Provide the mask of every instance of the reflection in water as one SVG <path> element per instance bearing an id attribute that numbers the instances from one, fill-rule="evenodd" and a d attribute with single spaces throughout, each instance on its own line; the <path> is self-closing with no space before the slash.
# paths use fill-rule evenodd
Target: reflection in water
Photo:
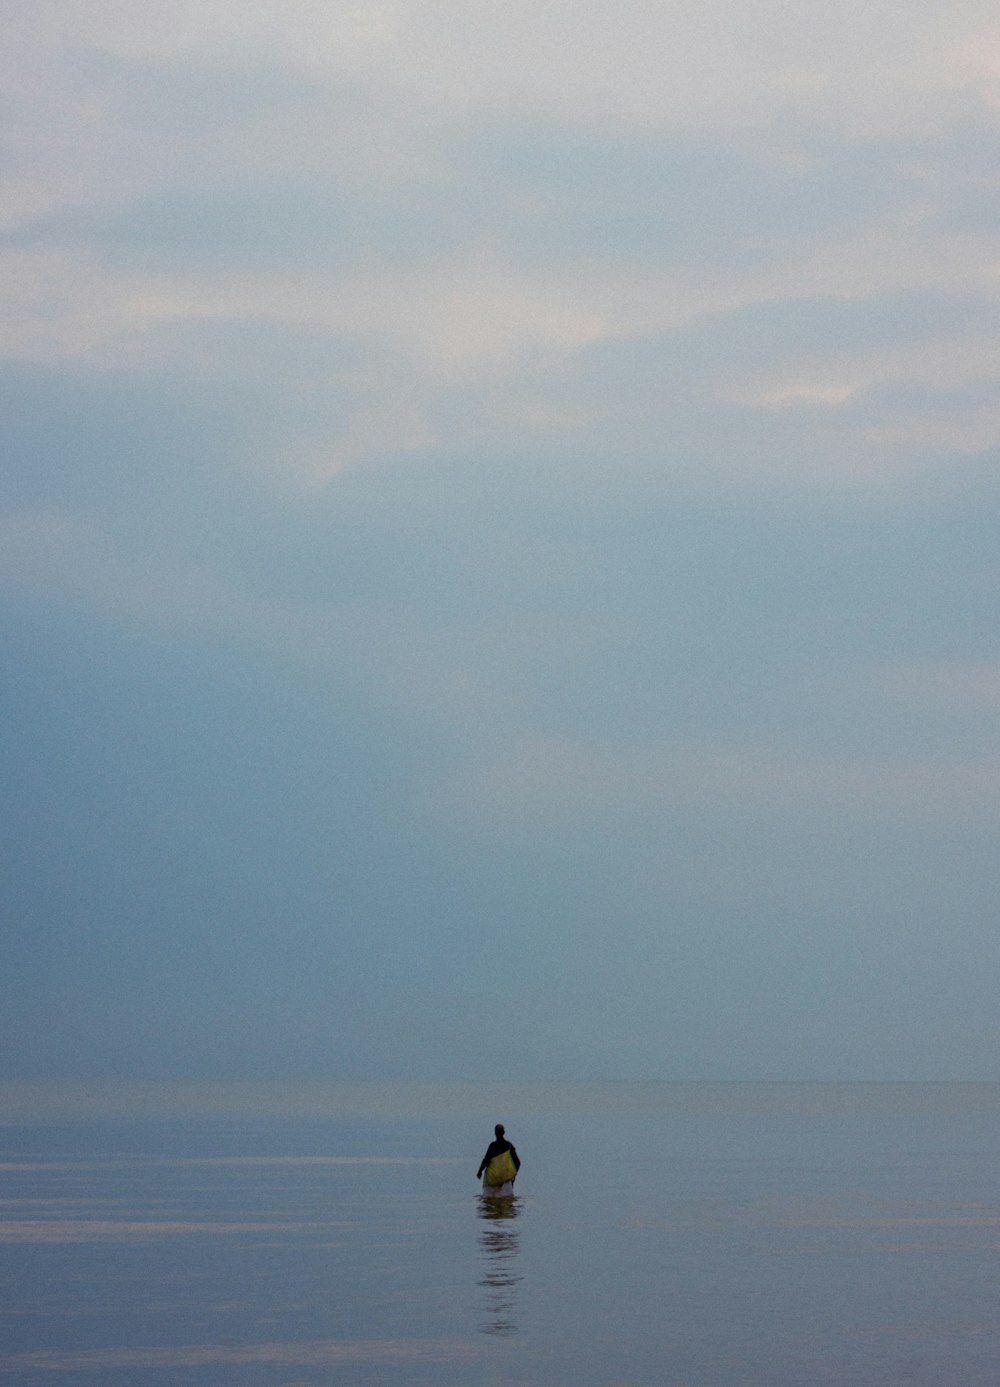
<path id="1" fill-rule="evenodd" d="M 498 1336 L 511 1336 L 517 1333 L 515 1318 L 516 1288 L 521 1278 L 515 1271 L 519 1235 L 511 1223 L 520 1214 L 516 1196 L 496 1197 L 482 1195 L 479 1201 L 479 1217 L 487 1222 L 480 1235 L 481 1253 L 485 1267 L 485 1274 L 478 1284 L 486 1289 L 488 1320 L 482 1332 Z"/>

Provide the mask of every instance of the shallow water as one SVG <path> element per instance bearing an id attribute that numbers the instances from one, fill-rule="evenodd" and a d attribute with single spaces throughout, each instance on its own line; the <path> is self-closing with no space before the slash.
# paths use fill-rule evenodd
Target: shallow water
<path id="1" fill-rule="evenodd" d="M 984 1085 L 685 1085 L 456 1086 L 340 1086 L 0 1089 L 0 1378 L 24 1387 L 84 1384 L 299 1387 L 315 1384 L 524 1384 L 533 1387 L 712 1387 L 995 1383 L 1000 1362 L 1000 1089 Z M 503 1120 L 524 1161 L 513 1201 L 482 1201 L 474 1174 L 496 1120 Z"/>

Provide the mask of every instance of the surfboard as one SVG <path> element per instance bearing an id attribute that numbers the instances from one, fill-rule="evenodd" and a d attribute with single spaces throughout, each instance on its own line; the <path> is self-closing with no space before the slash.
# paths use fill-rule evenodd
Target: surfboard
<path id="1" fill-rule="evenodd" d="M 517 1171 L 509 1150 L 505 1150 L 492 1158 L 486 1168 L 483 1179 L 485 1188 L 493 1189 L 514 1181 Z"/>

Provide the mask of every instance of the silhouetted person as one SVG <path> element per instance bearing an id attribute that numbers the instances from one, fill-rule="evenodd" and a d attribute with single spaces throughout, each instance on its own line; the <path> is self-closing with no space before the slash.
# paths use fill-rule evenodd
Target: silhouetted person
<path id="1" fill-rule="evenodd" d="M 503 1125 L 498 1123 L 495 1127 L 495 1139 L 488 1147 L 477 1171 L 477 1179 L 482 1177 L 482 1193 L 492 1196 L 512 1195 L 514 1181 L 519 1170 L 520 1161 L 513 1144 L 505 1139 Z"/>

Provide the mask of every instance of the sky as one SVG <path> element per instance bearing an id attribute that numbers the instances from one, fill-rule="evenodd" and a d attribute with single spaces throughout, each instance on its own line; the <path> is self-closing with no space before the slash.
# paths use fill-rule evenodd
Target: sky
<path id="1" fill-rule="evenodd" d="M 986 0 L 507 1 L 100 0 L 5 0 L 1 52 L 4 192 L 0 203 L 0 560 L 4 798 L 0 1077 L 11 1079 L 993 1080 L 998 1077 L 1000 714 L 1000 354 L 1000 19 Z"/>

